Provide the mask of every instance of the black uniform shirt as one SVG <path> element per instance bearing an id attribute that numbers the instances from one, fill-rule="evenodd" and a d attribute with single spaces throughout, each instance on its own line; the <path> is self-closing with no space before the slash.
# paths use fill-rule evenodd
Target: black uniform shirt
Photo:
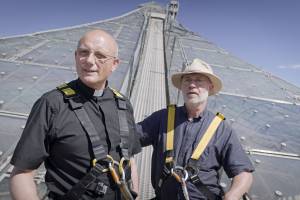
<path id="1" fill-rule="evenodd" d="M 222 121 L 213 137 L 197 162 L 200 171 L 198 175 L 200 179 L 211 191 L 220 196 L 222 190 L 218 184 L 219 175 L 218 172 L 222 166 L 230 179 L 243 171 L 250 172 L 255 171 L 251 162 L 245 153 L 236 135 L 230 126 L 224 121 Z M 215 116 L 216 115 L 205 109 L 199 118 L 195 118 L 191 121 L 188 120 L 187 112 L 185 106 L 176 107 L 174 134 L 174 152 L 176 165 L 185 167 L 193 152 L 208 127 Z M 155 189 L 161 176 L 165 160 L 165 151 L 167 123 L 167 108 L 154 113 L 137 125 L 138 131 L 141 136 L 141 140 L 142 146 L 153 145 L 152 166 L 152 184 Z M 184 199 L 180 184 L 173 178 L 168 178 L 163 185 L 161 193 L 161 199 Z M 187 188 L 189 193 L 190 199 L 206 199 L 190 181 L 187 181 Z"/>
<path id="2" fill-rule="evenodd" d="M 91 167 L 92 149 L 88 136 L 79 122 L 75 114 L 61 92 L 56 89 L 45 94 L 35 102 L 20 140 L 15 150 L 11 163 L 21 169 L 37 169 L 44 160 L 47 171 L 45 179 L 49 190 L 55 194 L 63 195 L 73 185 L 87 173 Z M 94 90 L 83 84 L 80 80 L 76 80 L 68 84 L 88 101 L 83 102 L 84 107 L 100 136 L 102 144 L 110 155 L 112 155 L 116 161 L 120 159 L 118 146 L 120 142 L 119 125 L 116 102 L 113 92 L 107 87 L 103 92 L 102 97 L 93 97 Z M 126 100 L 127 108 L 127 117 L 130 133 L 129 139 L 130 143 L 129 151 L 135 154 L 141 151 L 140 143 L 137 136 L 134 122 L 132 106 L 128 100 Z M 104 174 L 101 179 L 106 185 L 111 185 L 111 178 Z M 106 121 L 115 125 L 112 132 L 108 133 L 106 129 Z M 105 120 L 107 111 L 110 116 L 116 116 Z M 110 107 L 108 108 L 103 108 L 103 102 Z"/>

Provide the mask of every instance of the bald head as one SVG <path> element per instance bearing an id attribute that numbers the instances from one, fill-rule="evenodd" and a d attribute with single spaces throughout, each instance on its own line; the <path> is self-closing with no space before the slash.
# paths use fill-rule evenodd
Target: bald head
<path id="1" fill-rule="evenodd" d="M 81 37 L 78 43 L 77 48 L 80 48 L 84 43 L 88 43 L 91 42 L 98 46 L 100 46 L 102 51 L 107 55 L 118 58 L 118 46 L 114 37 L 105 31 L 100 29 L 96 29 L 98 30 L 93 30 L 86 33 Z"/>

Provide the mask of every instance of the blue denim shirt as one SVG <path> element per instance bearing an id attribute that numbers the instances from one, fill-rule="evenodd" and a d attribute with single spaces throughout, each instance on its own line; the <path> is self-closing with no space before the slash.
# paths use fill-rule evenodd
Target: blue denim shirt
<path id="1" fill-rule="evenodd" d="M 221 188 L 218 183 L 219 177 L 218 171 L 223 167 L 229 178 L 233 177 L 244 171 L 250 172 L 255 171 L 248 157 L 245 153 L 235 133 L 226 121 L 222 121 L 213 137 L 197 162 L 197 166 L 199 166 L 200 171 L 198 175 L 202 182 L 216 195 L 221 196 Z M 185 166 L 206 130 L 215 116 L 216 115 L 206 109 L 198 118 L 195 118 L 191 121 L 188 120 L 187 113 L 185 106 L 176 107 L 174 134 L 174 157 L 176 165 Z M 156 111 L 137 125 L 137 128 L 142 146 L 153 145 L 152 166 L 152 186 L 157 189 L 158 180 L 160 179 L 165 159 L 165 150 L 167 123 L 167 109 Z M 163 185 L 161 193 L 161 199 L 184 199 L 180 185 L 174 178 L 168 178 Z M 190 199 L 206 199 L 196 187 L 191 182 L 187 182 L 187 186 Z"/>

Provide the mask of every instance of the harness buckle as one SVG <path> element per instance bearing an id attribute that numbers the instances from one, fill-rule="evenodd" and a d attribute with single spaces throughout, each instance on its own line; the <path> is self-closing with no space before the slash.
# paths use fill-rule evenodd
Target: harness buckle
<path id="1" fill-rule="evenodd" d="M 95 189 L 95 193 L 100 196 L 106 195 L 105 194 L 107 191 L 108 187 L 102 182 L 98 182 L 96 188 Z"/>
<path id="2" fill-rule="evenodd" d="M 193 184 L 197 184 L 201 181 L 200 180 L 198 176 L 199 170 L 194 164 L 193 166 L 193 160 L 190 160 L 189 164 L 186 167 L 186 171 L 188 172 L 189 176 L 189 178 Z"/>
<path id="3" fill-rule="evenodd" d="M 190 179 L 192 183 L 196 185 L 197 184 L 201 181 L 200 180 L 197 174 L 192 174 L 194 175 L 190 175 Z"/>

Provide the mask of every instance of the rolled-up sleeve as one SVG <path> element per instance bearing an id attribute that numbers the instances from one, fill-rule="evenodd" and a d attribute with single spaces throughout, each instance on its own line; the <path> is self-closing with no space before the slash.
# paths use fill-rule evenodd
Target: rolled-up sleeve
<path id="1" fill-rule="evenodd" d="M 222 153 L 223 161 L 223 167 L 229 178 L 231 178 L 237 175 L 242 172 L 253 172 L 254 168 L 249 158 L 242 147 L 238 138 L 234 131 L 232 129 L 228 128 L 229 129 L 230 129 L 228 138 L 227 139 L 225 144 L 225 148 L 224 148 Z"/>

